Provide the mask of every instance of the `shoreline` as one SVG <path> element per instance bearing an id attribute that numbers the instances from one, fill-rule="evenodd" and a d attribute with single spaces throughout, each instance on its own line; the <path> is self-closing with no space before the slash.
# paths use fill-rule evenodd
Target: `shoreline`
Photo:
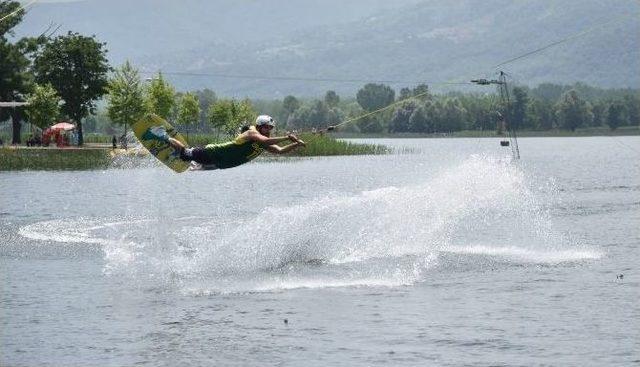
<path id="1" fill-rule="evenodd" d="M 82 147 L 73 146 L 65 147 L 29 147 L 22 145 L 12 145 L 0 147 L 0 171 L 18 171 L 31 170 L 46 171 L 69 170 L 99 170 L 113 168 L 147 166 L 149 161 L 144 160 L 151 154 L 143 147 L 133 146 L 128 149 L 117 148 L 113 149 L 111 144 L 99 143 L 87 143 Z M 383 145 L 348 142 L 321 136 L 303 136 L 307 142 L 307 148 L 301 151 L 289 153 L 285 156 L 293 158 L 334 156 L 347 155 L 365 155 L 386 154 L 391 151 Z"/>
<path id="2" fill-rule="evenodd" d="M 113 149 L 110 144 L 96 143 L 88 143 L 81 147 L 33 147 L 6 145 L 0 147 L 0 172 L 33 170 L 42 171 L 75 170 L 96 170 L 122 167 L 124 162 L 126 166 L 134 166 L 139 164 L 135 161 L 150 155 L 145 149 L 140 147 L 132 147 L 126 150 L 119 148 Z M 302 154 L 290 154 L 286 156 L 292 158 L 323 157 L 347 155 L 389 154 L 393 150 L 380 144 L 362 144 L 351 142 L 342 142 L 348 145 L 323 144 Z M 507 136 L 495 134 L 495 132 L 483 132 L 469 131 L 449 134 L 332 134 L 333 139 L 322 139 L 320 140 L 359 139 L 432 139 L 481 138 L 503 138 Z M 640 136 L 640 128 L 633 127 L 611 131 L 605 135 L 601 129 L 585 129 L 574 132 L 566 131 L 549 131 L 542 134 L 537 131 L 524 131 L 519 133 L 519 138 L 535 137 L 540 138 L 620 137 L 627 136 Z"/>
<path id="3" fill-rule="evenodd" d="M 375 134 L 349 133 L 333 133 L 332 136 L 337 139 L 441 139 L 464 138 L 508 138 L 507 134 L 498 134 L 492 130 L 479 131 L 475 130 L 467 130 L 451 133 L 421 134 L 423 133 L 397 133 L 391 134 L 387 133 Z M 640 136 L 640 126 L 634 126 L 632 127 L 625 127 L 614 130 L 606 128 L 595 128 L 577 129 L 576 131 L 562 130 L 557 129 L 544 131 L 528 130 L 517 131 L 517 138 L 534 137 L 548 138 L 557 137 L 586 137 L 629 136 Z"/>

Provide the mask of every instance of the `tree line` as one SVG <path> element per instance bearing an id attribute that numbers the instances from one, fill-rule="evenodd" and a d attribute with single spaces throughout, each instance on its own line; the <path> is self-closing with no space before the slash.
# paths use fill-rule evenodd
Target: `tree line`
<path id="1" fill-rule="evenodd" d="M 502 99 L 494 89 L 489 92 L 454 92 L 443 94 L 433 94 L 425 83 L 412 88 L 401 88 L 398 94 L 389 85 L 369 83 L 359 89 L 355 97 L 343 99 L 330 89 L 321 99 L 305 99 L 290 95 L 280 100 L 245 100 L 248 106 L 263 113 L 271 114 L 287 129 L 314 130 L 340 123 L 348 119 L 355 121 L 342 127 L 346 131 L 356 133 L 448 133 L 465 130 L 499 131 L 502 127 L 498 122 L 504 118 L 515 129 L 541 131 L 557 129 L 574 131 L 579 128 L 598 127 L 607 127 L 614 130 L 620 127 L 640 125 L 640 91 L 636 89 L 604 89 L 577 83 L 573 85 L 541 84 L 533 88 L 518 85 L 509 89 L 510 97 L 508 102 Z M 207 103 L 216 104 L 215 93 L 209 90 L 192 92 L 197 96 L 210 95 L 202 106 L 206 111 Z M 200 122 L 201 126 L 214 123 L 217 119 L 203 115 Z M 231 121 L 230 128 L 237 128 L 239 121 Z"/>

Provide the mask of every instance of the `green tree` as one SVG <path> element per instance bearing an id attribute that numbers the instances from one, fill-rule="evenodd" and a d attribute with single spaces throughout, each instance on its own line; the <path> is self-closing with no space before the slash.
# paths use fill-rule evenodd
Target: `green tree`
<path id="1" fill-rule="evenodd" d="M 327 106 L 325 102 L 321 100 L 314 100 L 311 104 L 303 106 L 296 110 L 290 117 L 287 122 L 287 125 L 293 128 L 306 129 L 317 128 L 321 128 L 325 127 L 339 118 L 338 114 Z"/>
<path id="2" fill-rule="evenodd" d="M 556 105 L 556 113 L 560 127 L 574 131 L 578 127 L 591 125 L 590 124 L 593 117 L 590 104 L 580 98 L 575 90 L 570 90 L 563 94 L 560 100 Z"/>
<path id="3" fill-rule="evenodd" d="M 20 3 L 16 1 L 0 1 L 0 18 L 4 18 L 0 23 L 0 101 L 25 102 L 25 95 L 29 94 L 33 87 L 32 76 L 29 72 L 30 61 L 26 54 L 33 51 L 36 44 L 35 39 L 23 38 L 14 43 L 9 43 L 8 36 L 14 36 L 13 28 L 20 23 L 25 13 L 20 7 Z M 12 121 L 12 144 L 19 144 L 21 140 L 21 132 L 25 111 L 23 107 L 14 108 L 0 108 L 0 122 L 10 117 Z M 7 16 L 17 10 L 15 14 Z"/>
<path id="4" fill-rule="evenodd" d="M 124 134 L 126 135 L 128 127 L 142 118 L 146 112 L 144 97 L 144 89 L 138 71 L 127 61 L 125 64 L 116 70 L 113 77 L 109 81 L 107 88 L 108 93 L 107 98 L 107 114 L 113 122 L 124 126 Z"/>
<path id="5" fill-rule="evenodd" d="M 100 43 L 93 37 L 83 36 L 77 33 L 70 32 L 66 35 L 59 36 L 47 43 L 36 56 L 34 63 L 34 69 L 37 82 L 41 84 L 49 83 L 54 87 L 65 102 L 61 110 L 76 123 L 78 131 L 78 144 L 83 145 L 83 136 L 82 119 L 88 115 L 95 113 L 95 101 L 105 94 L 108 82 L 107 74 L 110 70 L 106 57 L 105 43 Z"/>
<path id="6" fill-rule="evenodd" d="M 551 102 L 545 100 L 533 99 L 529 104 L 527 112 L 527 117 L 528 125 L 532 128 L 538 130 L 549 130 L 553 128 L 555 119 L 554 120 L 553 106 Z"/>
<path id="7" fill-rule="evenodd" d="M 217 96 L 215 92 L 207 88 L 204 89 L 204 90 L 196 92 L 196 96 L 199 102 L 200 114 L 199 120 L 201 124 L 207 123 L 207 113 L 209 106 L 217 100 Z"/>
<path id="8" fill-rule="evenodd" d="M 210 125 L 217 131 L 226 131 L 226 126 L 230 125 L 233 119 L 232 108 L 232 101 L 227 99 L 220 99 L 210 105 L 207 114 L 207 120 Z"/>
<path id="9" fill-rule="evenodd" d="M 467 112 L 467 116 L 469 120 L 466 128 L 484 131 L 487 130 L 493 130 L 495 126 L 495 111 L 498 105 L 497 96 L 494 94 L 459 94 L 457 96 L 462 106 Z"/>
<path id="10" fill-rule="evenodd" d="M 60 106 L 61 100 L 56 91 L 49 83 L 45 85 L 35 85 L 33 93 L 29 95 L 28 100 L 29 104 L 26 110 L 26 112 L 30 122 L 43 130 L 47 127 L 59 117 L 60 113 Z"/>
<path id="11" fill-rule="evenodd" d="M 247 99 L 239 102 L 235 100 L 222 99 L 217 101 L 210 106 L 208 113 L 208 120 L 211 125 L 217 129 L 222 131 L 226 134 L 231 137 L 235 135 L 240 127 L 244 124 L 248 124 L 252 122 L 256 115 L 251 102 Z"/>
<path id="12" fill-rule="evenodd" d="M 458 131 L 462 130 L 465 125 L 466 114 L 466 110 L 462 106 L 458 99 L 454 97 L 455 98 L 447 98 L 444 103 L 441 110 L 442 112 L 440 119 L 442 122 L 439 131 L 447 132 Z"/>
<path id="13" fill-rule="evenodd" d="M 629 125 L 636 126 L 640 125 L 640 96 L 637 92 L 630 95 L 623 96 L 623 101 L 626 107 L 628 114 L 629 121 Z"/>
<path id="14" fill-rule="evenodd" d="M 419 84 L 413 89 L 412 94 L 415 97 L 419 100 L 424 102 L 425 101 L 432 98 L 432 97 L 429 92 L 429 89 L 427 84 Z"/>
<path id="15" fill-rule="evenodd" d="M 604 101 L 599 100 L 592 103 L 592 109 L 593 117 L 591 126 L 597 127 L 605 125 L 606 123 L 608 104 Z"/>
<path id="16" fill-rule="evenodd" d="M 400 107 L 396 108 L 389 122 L 389 126 L 388 128 L 390 133 L 399 133 L 406 132 L 410 131 L 410 118 L 418 106 L 414 101 L 408 101 L 410 102 L 403 103 Z"/>
<path id="17" fill-rule="evenodd" d="M 404 100 L 410 98 L 411 98 L 412 94 L 411 89 L 404 87 L 405 88 L 401 88 L 401 89 L 398 96 L 398 100 Z"/>
<path id="18" fill-rule="evenodd" d="M 234 101 L 234 119 L 236 124 L 235 129 L 230 135 L 234 135 L 238 128 L 244 125 L 249 125 L 253 124 L 257 115 L 250 100 L 248 99 L 244 99 L 239 102 Z"/>
<path id="19" fill-rule="evenodd" d="M 146 92 L 146 103 L 148 112 L 154 113 L 167 120 L 172 120 L 172 113 L 176 105 L 176 98 L 175 100 L 176 93 L 174 88 L 166 81 L 160 72 L 157 77 L 152 78 Z"/>
<path id="20" fill-rule="evenodd" d="M 628 112 L 625 104 L 619 101 L 615 101 L 610 104 L 608 108 L 607 119 L 607 123 L 611 130 L 616 130 L 618 127 L 628 125 Z"/>
<path id="21" fill-rule="evenodd" d="M 187 127 L 187 138 L 188 136 L 188 126 L 196 124 L 199 118 L 201 112 L 199 102 L 197 98 L 194 94 L 190 93 L 186 93 L 181 97 L 177 117 L 177 121 L 178 123 Z"/>
<path id="22" fill-rule="evenodd" d="M 333 108 L 337 107 L 340 101 L 340 97 L 337 95 L 335 91 L 331 90 L 327 91 L 324 98 L 324 102 L 329 108 Z"/>
<path id="23" fill-rule="evenodd" d="M 299 108 L 300 108 L 301 104 L 297 98 L 291 95 L 289 95 L 284 98 L 283 103 L 283 107 L 284 109 L 287 113 L 289 115 L 293 113 Z"/>
<path id="24" fill-rule="evenodd" d="M 0 38 L 7 40 L 6 39 L 6 35 L 14 35 L 12 29 L 20 23 L 25 13 L 24 9 L 21 9 L 11 16 L 8 15 L 19 9 L 21 5 L 19 1 L 8 1 L 2 0 L 0 3 L 0 19 L 4 19 L 0 23 Z"/>
<path id="25" fill-rule="evenodd" d="M 394 102 L 395 98 L 395 93 L 393 89 L 386 85 L 380 84 L 369 83 L 357 92 L 356 99 L 360 106 L 366 111 L 371 112 L 385 107 Z"/>
<path id="26" fill-rule="evenodd" d="M 433 116 L 430 116 L 430 109 L 425 105 L 421 105 L 413 111 L 410 116 L 408 122 L 409 127 L 409 131 L 417 133 L 424 133 L 432 131 L 433 120 Z"/>
<path id="27" fill-rule="evenodd" d="M 542 83 L 536 87 L 531 90 L 531 95 L 535 98 L 540 99 L 544 101 L 550 102 L 554 102 L 558 100 L 562 95 L 567 88 L 565 86 L 549 83 Z"/>
<path id="28" fill-rule="evenodd" d="M 445 120 L 446 116 L 444 109 L 444 103 L 440 100 L 436 99 L 436 100 L 426 102 L 424 105 L 424 114 L 428 120 L 426 123 L 429 129 L 428 132 L 432 133 L 439 132 L 443 132 L 448 131 L 447 121 Z"/>
<path id="29" fill-rule="evenodd" d="M 353 100 L 353 101 L 344 104 L 342 110 L 341 115 L 349 119 L 358 118 L 356 117 L 362 116 L 365 112 L 357 102 L 357 101 Z M 349 123 L 340 127 L 340 131 L 348 132 L 353 133 L 357 133 L 361 131 L 357 123 Z"/>
<path id="30" fill-rule="evenodd" d="M 384 126 L 380 120 L 380 119 L 373 116 L 368 116 L 358 120 L 357 124 L 361 132 L 366 133 L 372 133 L 376 134 L 384 132 Z"/>
<path id="31" fill-rule="evenodd" d="M 519 87 L 514 87 L 512 91 L 513 99 L 511 103 L 510 108 L 509 121 L 513 128 L 517 129 L 530 128 L 529 124 L 525 124 L 526 120 L 526 114 L 529 102 L 528 94 L 525 88 Z"/>

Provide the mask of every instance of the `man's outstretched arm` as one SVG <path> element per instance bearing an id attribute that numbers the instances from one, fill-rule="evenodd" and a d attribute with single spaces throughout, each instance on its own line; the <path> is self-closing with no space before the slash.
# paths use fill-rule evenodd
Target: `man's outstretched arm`
<path id="1" fill-rule="evenodd" d="M 277 145 L 270 145 L 266 147 L 266 150 L 272 153 L 277 154 L 283 154 L 288 152 L 300 146 L 304 146 L 304 142 L 303 142 L 299 140 L 295 142 L 287 145 L 283 147 L 281 147 Z"/>
<path id="2" fill-rule="evenodd" d="M 263 145 L 270 146 L 285 141 L 289 140 L 294 141 L 290 136 L 274 137 L 267 137 L 257 132 L 253 131 L 248 131 L 246 134 L 249 139 L 260 143 Z"/>

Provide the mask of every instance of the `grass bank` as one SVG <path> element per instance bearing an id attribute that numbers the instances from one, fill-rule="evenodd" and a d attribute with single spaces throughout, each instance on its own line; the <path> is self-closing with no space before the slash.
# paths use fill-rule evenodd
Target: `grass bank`
<path id="1" fill-rule="evenodd" d="M 376 144 L 364 144 L 348 142 L 336 139 L 330 136 L 317 134 L 303 134 L 299 137 L 306 142 L 306 147 L 302 149 L 296 149 L 289 155 L 296 156 L 302 156 L 306 157 L 317 156 L 358 155 L 372 155 L 389 153 L 390 149 L 385 146 Z"/>
<path id="2" fill-rule="evenodd" d="M 21 148 L 5 147 L 0 149 L 0 171 L 17 170 L 78 170 L 101 169 L 107 168 L 111 162 L 111 157 L 108 149 L 66 148 L 62 149 L 52 148 Z"/>
<path id="3" fill-rule="evenodd" d="M 137 167 L 148 154 L 145 149 L 113 150 L 106 143 L 101 146 L 78 148 L 32 147 L 8 147 L 0 148 L 0 171 L 25 170 L 80 170 L 103 169 L 111 167 Z M 308 134 L 301 137 L 307 143 L 307 147 L 303 149 L 298 149 L 288 154 L 288 156 L 308 157 L 317 156 L 354 155 L 383 154 L 388 153 L 389 149 L 381 145 L 365 144 L 358 144 L 336 140 L 328 136 L 314 135 Z M 198 136 L 199 144 L 205 144 L 216 141 L 211 136 Z M 194 144 L 190 136 L 191 145 Z"/>

